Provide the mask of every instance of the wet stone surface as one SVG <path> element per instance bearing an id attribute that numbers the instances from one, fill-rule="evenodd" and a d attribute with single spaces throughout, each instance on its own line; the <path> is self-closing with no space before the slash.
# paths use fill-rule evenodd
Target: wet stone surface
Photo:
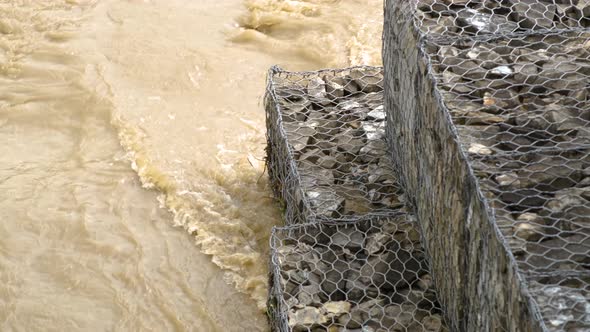
<path id="1" fill-rule="evenodd" d="M 540 303 L 544 303 L 542 314 L 545 316 L 548 329 L 552 331 L 586 331 L 590 330 L 590 311 L 588 308 L 590 305 L 590 276 L 583 277 L 557 278 L 538 278 L 531 280 L 530 286 L 530 290 Z"/>
<path id="2" fill-rule="evenodd" d="M 385 138 L 385 112 L 383 106 L 383 76 L 381 68 L 369 67 L 360 67 L 350 69 L 300 74 L 283 72 L 271 76 L 273 90 L 276 97 L 267 107 L 267 113 L 275 113 L 276 121 L 270 121 L 271 126 L 282 127 L 282 131 L 276 128 L 268 133 L 277 133 L 270 140 L 282 140 L 289 149 L 279 149 L 269 150 L 269 160 L 276 160 L 276 167 L 282 167 L 285 173 L 271 178 L 278 187 L 287 177 L 294 178 L 294 185 L 281 193 L 287 203 L 301 208 L 300 214 L 348 220 L 370 213 L 386 213 L 403 207 L 400 189 L 393 172 Z M 290 163 L 292 167 L 283 165 Z M 270 167 L 275 167 L 271 162 Z"/>
<path id="3" fill-rule="evenodd" d="M 276 287 L 280 287 L 276 308 L 283 313 L 289 331 L 449 331 L 443 320 L 426 261 L 414 223 L 408 221 L 404 214 L 394 218 L 350 223 L 331 223 L 301 227 L 277 229 L 272 239 L 274 261 L 277 265 L 276 274 L 272 276 Z"/>

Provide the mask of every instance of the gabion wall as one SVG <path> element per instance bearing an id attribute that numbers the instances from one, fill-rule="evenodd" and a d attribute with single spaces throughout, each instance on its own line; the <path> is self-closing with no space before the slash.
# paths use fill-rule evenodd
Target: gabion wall
<path id="1" fill-rule="evenodd" d="M 339 70 L 327 70 L 315 72 L 288 72 L 275 67 L 269 71 L 265 103 L 267 130 L 267 167 L 275 195 L 282 199 L 286 210 L 285 219 L 288 224 L 308 222 L 313 219 L 352 221 L 371 216 L 387 216 L 403 208 L 402 195 L 393 171 L 385 140 L 385 114 L 383 108 L 382 68 L 372 67 L 357 67 Z"/>
<path id="2" fill-rule="evenodd" d="M 365 331 L 369 332 L 388 331 L 442 332 L 449 330 L 443 320 L 415 222 L 405 211 L 402 192 L 395 177 L 385 141 L 385 114 L 383 108 L 382 68 L 364 67 L 301 73 L 287 72 L 275 67 L 270 70 L 265 104 L 267 119 L 267 166 L 275 194 L 284 204 L 287 227 L 275 228 L 271 237 L 270 285 L 268 310 L 273 331 Z"/>
<path id="3" fill-rule="evenodd" d="M 387 1 L 384 27 L 385 107 L 388 117 L 387 128 L 400 180 L 406 192 L 408 202 L 417 214 L 437 291 L 454 329 L 466 331 L 589 331 L 590 327 L 590 113 L 588 97 L 590 82 L 590 31 L 586 30 L 590 13 L 590 4 L 584 1 L 452 1 Z"/>
<path id="4" fill-rule="evenodd" d="M 271 270 L 269 311 L 273 331 L 417 331 L 449 331 L 444 322 L 432 283 L 416 224 L 403 213 L 398 216 L 351 222 L 327 222 L 297 225 L 274 229 L 271 238 Z"/>

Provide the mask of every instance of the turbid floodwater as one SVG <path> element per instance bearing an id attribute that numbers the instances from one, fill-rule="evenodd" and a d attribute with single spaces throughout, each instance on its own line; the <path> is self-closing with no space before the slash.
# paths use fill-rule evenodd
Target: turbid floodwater
<path id="1" fill-rule="evenodd" d="M 380 65 L 382 0 L 318 0 L 296 1 L 264 0 L 129 0 L 125 1 L 43 0 L 0 0 L 0 219 L 0 331 L 263 331 L 267 329 L 264 307 L 266 297 L 268 238 L 272 226 L 281 223 L 281 212 L 271 196 L 264 170 L 264 115 L 261 105 L 267 68 L 275 64 L 294 71 L 362 64 Z"/>

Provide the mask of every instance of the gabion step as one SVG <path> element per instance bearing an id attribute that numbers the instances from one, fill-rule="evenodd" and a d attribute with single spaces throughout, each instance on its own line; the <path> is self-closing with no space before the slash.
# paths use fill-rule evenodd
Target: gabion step
<path id="1" fill-rule="evenodd" d="M 448 331 L 431 280 L 414 218 L 406 212 L 402 191 L 395 175 L 385 139 L 385 114 L 383 110 L 382 68 L 365 66 L 313 72 L 287 72 L 275 67 L 269 73 L 265 105 L 267 117 L 267 167 L 275 195 L 284 201 L 286 227 L 275 228 L 271 237 L 270 287 L 268 306 L 271 326 L 274 331 L 417 331 Z"/>
<path id="2" fill-rule="evenodd" d="M 274 229 L 271 238 L 271 268 L 269 304 L 269 315 L 273 331 L 364 331 L 368 332 L 387 331 L 448 331 L 433 286 L 415 222 L 404 213 L 395 217 L 379 218 L 350 222 L 336 221 L 289 226 Z"/>
<path id="3" fill-rule="evenodd" d="M 404 208 L 402 193 L 393 169 L 385 140 L 385 114 L 383 110 L 382 67 L 360 67 L 312 72 L 290 72 L 274 67 L 269 71 L 267 93 L 265 97 L 265 107 L 267 119 L 267 167 L 275 195 L 283 200 L 286 211 L 285 218 L 288 224 L 309 222 L 310 218 L 331 220 L 354 221 L 369 216 L 382 216 L 394 213 Z"/>

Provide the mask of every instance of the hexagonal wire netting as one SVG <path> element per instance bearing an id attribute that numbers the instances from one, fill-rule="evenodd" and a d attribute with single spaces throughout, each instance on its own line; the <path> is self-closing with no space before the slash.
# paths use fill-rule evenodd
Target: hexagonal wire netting
<path id="1" fill-rule="evenodd" d="M 413 103 L 402 98 L 409 93 L 400 87 L 392 97 L 400 99 L 391 124 L 392 142 L 403 129 L 402 121 L 419 135 L 429 135 L 434 138 L 412 145 L 422 149 L 448 144 L 446 133 L 440 131 L 434 135 L 425 127 L 449 120 L 453 125 L 448 135 L 458 140 L 462 156 L 477 179 L 477 186 L 487 201 L 489 219 L 494 221 L 508 250 L 507 263 L 513 262 L 523 289 L 531 296 L 532 302 L 542 317 L 542 330 L 590 331 L 590 174 L 590 30 L 590 2 L 581 0 L 549 1 L 453 1 L 414 0 L 388 3 L 391 26 L 385 26 L 387 38 L 393 38 L 390 49 L 397 53 L 384 62 L 394 65 L 391 70 L 399 72 L 403 66 L 407 67 L 409 85 L 424 84 L 416 94 L 425 98 L 423 103 L 440 103 L 432 113 L 416 108 L 421 114 L 400 115 L 399 109 Z M 476 240 L 488 235 L 467 229 L 464 234 Z M 415 63 L 402 63 L 396 58 L 402 54 Z M 394 149 L 398 155 L 409 147 L 400 144 Z M 508 330 L 512 327 L 506 319 L 498 328 Z M 428 151 L 423 151 L 420 158 L 429 159 Z M 424 161 L 424 165 L 435 165 L 438 161 Z M 418 76 L 420 71 L 428 74 L 429 78 Z M 402 172 L 413 166 L 401 165 Z M 451 172 L 447 181 L 455 181 Z M 408 195 L 419 195 L 413 189 Z M 489 263 L 496 257 L 486 257 Z"/>
<path id="2" fill-rule="evenodd" d="M 271 249 L 269 310 L 272 329 L 278 331 L 343 331 L 347 330 L 380 331 L 447 331 L 433 289 L 415 225 L 405 214 L 401 191 L 394 175 L 385 142 L 382 81 L 382 67 L 361 67 L 300 73 L 283 71 L 275 66 L 269 73 L 267 94 L 265 100 L 267 119 L 267 166 L 275 194 L 284 201 L 287 227 L 274 229 L 271 238 Z"/>
<path id="3" fill-rule="evenodd" d="M 515 34 L 524 33 L 563 30 L 582 29 L 590 27 L 590 2 L 586 0 L 476 0 L 406 0 L 400 2 L 400 6 L 413 7 L 408 11 L 413 15 L 413 20 L 423 35 L 428 35 L 430 40 L 447 40 L 451 38 L 457 38 Z"/>
<path id="4" fill-rule="evenodd" d="M 269 73 L 265 105 L 267 121 L 267 167 L 275 195 L 284 201 L 286 223 L 306 223 L 312 218 L 348 221 L 359 220 L 364 217 L 388 215 L 403 207 L 401 192 L 393 171 L 385 140 L 385 114 L 383 110 L 382 68 L 372 67 L 360 67 L 312 72 L 286 72 L 275 66 Z"/>
<path id="5" fill-rule="evenodd" d="M 496 40 L 492 43 L 481 41 L 462 41 L 438 48 L 431 61 L 441 92 L 458 132 L 459 141 L 470 160 L 474 171 L 496 214 L 496 221 L 507 238 L 522 271 L 528 273 L 590 274 L 590 148 L 590 104 L 587 100 L 590 77 L 590 32 L 568 34 L 558 33 Z"/>
<path id="6" fill-rule="evenodd" d="M 354 222 L 328 222 L 297 225 L 274 229 L 271 238 L 272 255 L 269 310 L 273 330 L 278 331 L 428 331 L 449 331 L 441 315 L 441 309 L 432 286 L 432 281 L 415 223 L 404 214 L 394 217 L 373 219 Z"/>

